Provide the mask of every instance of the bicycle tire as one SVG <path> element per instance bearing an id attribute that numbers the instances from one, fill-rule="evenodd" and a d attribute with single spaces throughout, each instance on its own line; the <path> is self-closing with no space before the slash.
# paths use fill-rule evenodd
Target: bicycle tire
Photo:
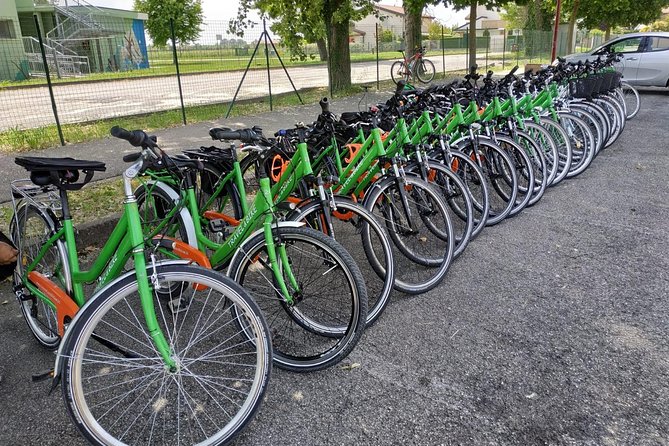
<path id="1" fill-rule="evenodd" d="M 207 210 L 210 210 L 223 213 L 239 220 L 243 217 L 241 202 L 244 198 L 240 196 L 236 186 L 230 181 L 225 184 L 222 191 L 219 194 L 211 203 L 209 208 L 205 209 L 204 205 L 212 196 L 218 181 L 225 173 L 214 163 L 203 159 L 203 169 L 198 172 L 196 184 L 196 193 L 198 208 L 201 213 Z"/>
<path id="2" fill-rule="evenodd" d="M 462 151 L 450 149 L 448 153 L 450 157 L 449 161 L 444 161 L 444 155 L 442 151 L 434 151 L 430 153 L 430 158 L 449 166 L 451 170 L 459 176 L 464 183 L 472 200 L 472 204 L 474 213 L 474 226 L 472 232 L 472 238 L 475 238 L 483 229 L 486 225 L 490 207 L 489 205 L 488 188 L 482 170 L 466 155 Z"/>
<path id="3" fill-rule="evenodd" d="M 546 116 L 542 116 L 539 121 L 539 124 L 547 130 L 555 143 L 558 150 L 558 156 L 557 160 L 558 172 L 557 174 L 549 186 L 554 186 L 560 183 L 568 174 L 572 158 L 572 148 L 570 139 L 564 128 L 557 122 Z"/>
<path id="4" fill-rule="evenodd" d="M 365 328 L 367 311 L 367 294 L 362 274 L 353 259 L 339 243 L 324 234 L 309 228 L 299 227 L 281 227 L 272 229 L 275 238 L 286 243 L 291 269 L 301 288 L 300 293 L 295 295 L 295 304 L 288 305 L 277 289 L 272 271 L 267 260 L 267 252 L 264 234 L 260 233 L 246 241 L 232 260 L 227 275 L 251 292 L 268 322 L 272 337 L 275 364 L 280 368 L 296 372 L 307 372 L 319 370 L 335 365 L 347 356 L 358 342 Z M 332 293 L 341 291 L 347 295 L 335 300 Z M 309 259 L 297 258 L 300 253 L 306 253 Z M 332 281 L 328 284 L 323 282 L 326 276 Z M 329 320 L 315 320 L 318 316 Z M 286 284 L 292 292 L 289 282 L 286 278 Z"/>
<path id="5" fill-rule="evenodd" d="M 638 91 L 632 86 L 628 82 L 623 82 L 621 85 L 622 94 L 623 96 L 626 109 L 626 119 L 629 120 L 634 118 L 638 113 L 640 109 L 640 97 Z"/>
<path id="6" fill-rule="evenodd" d="M 261 404 L 270 378 L 272 349 L 266 324 L 257 306 L 244 289 L 220 273 L 194 266 L 181 265 L 159 265 L 147 268 L 147 275 L 155 273 L 159 281 L 203 285 L 207 290 L 197 291 L 193 286 L 177 287 L 188 290 L 189 306 L 183 311 L 172 314 L 154 294 L 154 299 L 158 320 L 177 361 L 177 370 L 167 370 L 146 329 L 135 274 L 128 274 L 102 290 L 82 308 L 68 330 L 72 330 L 63 348 L 62 389 L 64 400 L 72 422 L 88 441 L 97 445 L 120 444 L 198 444 L 215 445 L 228 444 L 254 416 Z M 239 329 L 239 317 L 244 330 Z"/>
<path id="7" fill-rule="evenodd" d="M 456 258 L 462 253 L 467 246 L 472 236 L 474 226 L 473 205 L 471 196 L 465 184 L 451 169 L 436 161 L 428 161 L 428 178 L 425 180 L 441 192 L 448 205 L 450 212 L 455 239 L 455 243 L 453 256 Z M 418 174 L 420 169 L 417 164 L 413 163 L 406 166 L 404 171 Z"/>
<path id="8" fill-rule="evenodd" d="M 585 171 L 594 158 L 595 151 L 594 142 L 594 137 L 587 123 L 582 119 L 570 113 L 561 111 L 559 114 L 560 123 L 570 137 L 572 149 L 572 161 L 567 174 L 565 178 L 572 178 Z"/>
<path id="9" fill-rule="evenodd" d="M 320 199 L 306 200 L 299 204 L 297 210 L 287 216 L 287 220 L 306 222 L 307 226 L 324 233 L 338 241 L 354 259 L 359 266 L 365 280 L 367 291 L 368 305 L 366 322 L 367 328 L 376 322 L 388 304 L 394 281 L 394 261 L 390 239 L 383 227 L 371 213 L 361 205 L 347 197 L 335 196 L 330 200 L 337 210 L 330 210 L 334 234 L 332 234 L 323 220 L 324 209 Z"/>
<path id="10" fill-rule="evenodd" d="M 403 179 L 387 176 L 375 182 L 365 193 L 363 204 L 370 212 L 386 226 L 387 232 L 394 245 L 395 276 L 394 289 L 409 294 L 419 294 L 430 290 L 439 285 L 449 268 L 453 257 L 454 245 L 453 229 L 448 212 L 448 206 L 441 194 L 426 182 L 412 175 L 406 175 Z M 402 204 L 400 186 L 411 196 L 407 198 L 407 205 L 412 211 L 411 225 Z"/>
<path id="11" fill-rule="evenodd" d="M 497 134 L 494 139 L 501 149 L 507 152 L 512 161 L 512 165 L 515 170 L 516 176 L 517 192 L 514 204 L 509 212 L 508 217 L 515 216 L 528 205 L 533 195 L 535 184 L 535 177 L 530 158 L 520 145 L 509 136 L 502 134 Z M 509 186 L 513 186 L 513 178 L 508 171 L 501 170 Z M 504 193 L 504 190 L 500 190 L 499 193 Z"/>
<path id="12" fill-rule="evenodd" d="M 17 208 L 15 216 L 11 218 L 10 231 L 12 241 L 19 252 L 17 264 L 13 277 L 13 283 L 15 291 L 19 285 L 23 283 L 24 267 L 31 264 L 45 243 L 56 231 L 56 225 L 54 219 L 47 213 L 41 209 L 31 204 L 24 203 Z M 58 331 L 57 317 L 54 310 L 42 300 L 29 294 L 27 289 L 23 288 L 16 295 L 24 318 L 32 334 L 41 345 L 49 349 L 57 348 L 61 340 Z M 71 291 L 71 280 L 69 263 L 65 244 L 62 239 L 56 241 L 54 245 L 45 253 L 42 259 L 33 270 L 44 275 L 58 285 L 64 290 Z"/>
<path id="13" fill-rule="evenodd" d="M 543 196 L 547 187 L 548 171 L 544 152 L 530 134 L 517 128 L 516 133 L 516 141 L 527 155 L 530 161 L 530 165 L 534 175 L 533 189 L 529 200 L 526 206 L 532 206 L 538 202 Z"/>
<path id="14" fill-rule="evenodd" d="M 142 184 L 134 191 L 141 220 L 143 233 L 147 236 L 156 232 L 157 226 L 163 223 L 176 204 L 175 199 L 168 194 L 161 186 L 168 187 L 174 190 L 171 186 L 164 183 L 155 182 L 150 184 Z M 193 232 L 186 230 L 190 223 L 192 227 L 192 220 L 187 223 L 184 219 L 191 218 L 189 213 L 187 212 L 177 212 L 172 216 L 173 221 L 162 229 L 158 235 L 163 235 L 176 238 L 185 242 L 193 246 L 198 246 L 197 241 Z"/>
<path id="15" fill-rule="evenodd" d="M 475 143 L 467 138 L 455 143 L 455 147 L 473 160 L 483 172 L 489 193 L 489 211 L 486 225 L 491 226 L 499 223 L 507 217 L 515 204 L 518 191 L 516 172 L 511 159 L 498 145 L 483 137 L 479 137 L 478 141 Z"/>
<path id="16" fill-rule="evenodd" d="M 548 188 L 558 174 L 558 150 L 557 145 L 554 140 L 546 129 L 540 125 L 532 121 L 529 120 L 523 123 L 524 130 L 539 146 L 543 153 L 547 169 L 546 184 Z"/>
<path id="17" fill-rule="evenodd" d="M 395 61 L 391 66 L 391 78 L 396 85 L 400 80 L 408 81 L 409 77 L 409 71 L 405 66 L 404 62 L 400 61 Z"/>
<path id="18" fill-rule="evenodd" d="M 428 83 L 432 81 L 435 77 L 436 69 L 432 61 L 428 60 L 430 59 L 421 58 L 420 62 L 414 67 L 415 71 L 416 77 L 420 82 L 424 83 Z"/>

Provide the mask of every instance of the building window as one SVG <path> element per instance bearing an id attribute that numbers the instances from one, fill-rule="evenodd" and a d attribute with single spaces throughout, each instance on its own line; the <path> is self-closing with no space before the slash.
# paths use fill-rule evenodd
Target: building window
<path id="1" fill-rule="evenodd" d="M 0 38 L 9 39 L 13 39 L 17 36 L 15 36 L 14 24 L 12 20 L 8 19 L 0 19 Z"/>

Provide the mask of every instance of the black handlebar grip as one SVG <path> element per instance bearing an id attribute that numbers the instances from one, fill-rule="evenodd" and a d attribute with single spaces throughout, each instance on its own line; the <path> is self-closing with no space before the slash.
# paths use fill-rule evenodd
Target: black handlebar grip
<path id="1" fill-rule="evenodd" d="M 473 64 L 470 68 L 470 70 L 469 74 L 473 76 L 475 75 L 478 68 L 478 66 L 477 64 Z"/>
<path id="2" fill-rule="evenodd" d="M 514 75 L 514 74 L 519 68 L 519 66 L 517 65 L 510 71 L 509 75 Z"/>
<path id="3" fill-rule="evenodd" d="M 238 130 L 233 131 L 233 130 L 228 129 L 212 128 L 209 132 L 212 139 L 221 140 L 237 140 L 241 139 L 241 132 Z"/>
<path id="4" fill-rule="evenodd" d="M 486 77 L 486 79 L 491 79 L 493 75 L 493 71 L 492 70 L 488 70 Z"/>
<path id="5" fill-rule="evenodd" d="M 138 147 L 142 146 L 149 139 L 145 132 L 140 130 L 128 131 L 118 126 L 113 126 L 110 132 L 112 136 L 128 141 L 132 146 Z M 154 143 L 156 141 L 151 141 Z"/>
<path id="6" fill-rule="evenodd" d="M 321 108 L 323 114 L 328 113 L 329 113 L 329 102 L 327 97 L 323 97 L 319 102 L 319 104 Z"/>
<path id="7" fill-rule="evenodd" d="M 395 91 L 395 95 L 400 95 L 404 89 L 406 85 L 406 81 L 402 79 L 397 82 L 396 90 Z"/>
<path id="8" fill-rule="evenodd" d="M 124 155 L 122 159 L 123 159 L 124 162 L 134 162 L 138 160 L 141 156 L 141 153 L 137 152 L 138 153 L 133 153 Z"/>

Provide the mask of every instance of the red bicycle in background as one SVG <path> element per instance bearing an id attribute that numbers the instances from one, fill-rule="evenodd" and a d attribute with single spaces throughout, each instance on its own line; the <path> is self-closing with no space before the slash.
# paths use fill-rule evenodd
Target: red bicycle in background
<path id="1" fill-rule="evenodd" d="M 401 79 L 407 81 L 416 78 L 423 83 L 429 83 L 434 79 L 435 73 L 435 67 L 433 63 L 424 57 L 427 48 L 423 47 L 416 50 L 414 54 L 410 57 L 406 57 L 404 50 L 399 50 L 402 54 L 402 61 L 394 62 L 391 67 L 391 77 L 396 85 Z"/>

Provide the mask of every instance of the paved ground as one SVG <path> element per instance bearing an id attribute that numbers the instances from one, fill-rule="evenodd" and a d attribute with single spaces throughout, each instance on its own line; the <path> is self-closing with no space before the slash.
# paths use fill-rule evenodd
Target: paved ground
<path id="1" fill-rule="evenodd" d="M 347 362 L 360 364 L 355 369 L 340 367 L 304 376 L 275 370 L 265 403 L 257 418 L 238 439 L 236 445 L 436 445 L 666 445 L 669 441 L 669 259 L 668 198 L 669 147 L 666 123 L 669 119 L 669 94 L 663 91 L 643 93 L 642 110 L 615 145 L 603 152 L 586 173 L 549 191 L 538 205 L 495 227 L 486 229 L 453 266 L 444 283 L 434 291 L 418 297 L 396 296 L 377 325 L 369 329 Z M 31 338 L 7 284 L 0 285 L 0 336 L 2 422 L 1 445 L 39 445 L 84 444 L 67 419 L 59 392 L 48 395 L 48 383 L 31 384 L 29 375 L 52 366 L 53 354 L 40 349 Z"/>

